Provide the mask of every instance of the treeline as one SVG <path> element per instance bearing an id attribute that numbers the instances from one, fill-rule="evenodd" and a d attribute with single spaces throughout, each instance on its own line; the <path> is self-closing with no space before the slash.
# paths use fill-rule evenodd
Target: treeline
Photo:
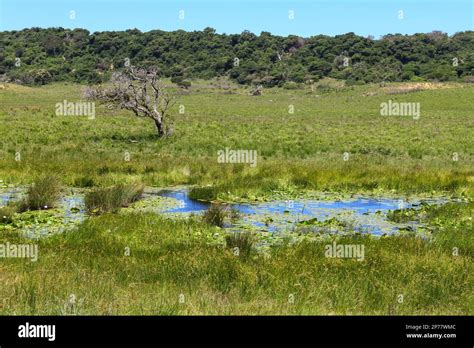
<path id="1" fill-rule="evenodd" d="M 109 80 L 112 72 L 121 69 L 128 63 L 138 66 L 153 65 L 158 66 L 164 77 L 170 77 L 177 81 L 195 78 L 207 79 L 219 76 L 227 76 L 241 84 L 252 84 L 268 86 L 282 86 L 314 81 L 327 76 L 345 80 L 351 84 L 387 81 L 459 80 L 474 75 L 474 31 L 459 32 L 452 36 L 436 31 L 424 34 L 404 35 L 388 35 L 376 40 L 370 37 L 363 37 L 350 33 L 333 37 L 322 35 L 305 38 L 294 36 L 283 37 L 264 32 L 258 35 L 245 31 L 240 34 L 217 34 L 213 28 L 190 32 L 180 30 L 171 32 L 155 30 L 144 33 L 136 29 L 117 32 L 90 32 L 84 29 L 42 28 L 32 28 L 19 31 L 1 31 L 0 74 L 4 79 L 29 84 L 43 84 L 53 81 L 71 81 L 83 83 L 97 83 Z"/>

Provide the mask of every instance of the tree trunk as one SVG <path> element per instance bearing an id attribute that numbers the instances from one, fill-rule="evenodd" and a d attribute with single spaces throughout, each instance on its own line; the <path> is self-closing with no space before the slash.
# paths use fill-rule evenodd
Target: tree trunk
<path id="1" fill-rule="evenodd" d="M 158 137 L 162 138 L 165 134 L 162 122 L 160 121 L 162 120 L 155 119 L 154 120 L 157 130 Z"/>

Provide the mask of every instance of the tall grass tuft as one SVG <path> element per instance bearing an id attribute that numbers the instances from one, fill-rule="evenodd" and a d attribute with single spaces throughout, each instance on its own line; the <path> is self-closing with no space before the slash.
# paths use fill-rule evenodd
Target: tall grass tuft
<path id="1" fill-rule="evenodd" d="M 204 212 L 203 217 L 203 221 L 208 224 L 211 225 L 220 227 L 224 227 L 225 218 L 227 217 L 228 213 L 227 209 L 223 205 L 213 204 Z"/>
<path id="2" fill-rule="evenodd" d="M 141 198 L 144 187 L 140 184 L 127 184 L 129 185 L 120 184 L 111 187 L 101 188 L 96 188 L 89 192 L 85 196 L 85 205 L 88 212 L 94 214 L 100 214 L 108 212 L 118 212 L 121 207 L 125 207 Z"/>
<path id="3" fill-rule="evenodd" d="M 87 176 L 81 176 L 83 177 L 75 178 L 74 182 L 74 186 L 79 187 L 93 187 L 95 183 L 95 181 L 93 177 Z"/>
<path id="4" fill-rule="evenodd" d="M 234 233 L 229 233 L 225 238 L 226 246 L 234 250 L 238 250 L 238 255 L 241 257 L 248 257 L 250 254 L 255 240 L 252 234 L 248 232 L 236 232 Z"/>
<path id="5" fill-rule="evenodd" d="M 211 201 L 216 199 L 220 189 L 214 186 L 208 186 L 206 187 L 195 187 L 190 190 L 189 194 L 189 198 L 197 200 L 207 201 Z"/>
<path id="6" fill-rule="evenodd" d="M 29 210 L 36 210 L 54 208 L 60 196 L 61 189 L 61 185 L 59 181 L 56 177 L 50 176 L 44 176 L 39 179 L 33 184 L 29 187 L 27 191 L 26 196 L 19 204 L 19 211 L 22 212 Z"/>

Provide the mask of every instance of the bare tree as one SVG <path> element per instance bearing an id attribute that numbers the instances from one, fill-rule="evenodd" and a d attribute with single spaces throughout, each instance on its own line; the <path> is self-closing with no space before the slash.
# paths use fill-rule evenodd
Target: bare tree
<path id="1" fill-rule="evenodd" d="M 110 109 L 115 107 L 132 111 L 138 117 L 146 117 L 153 120 L 157 130 L 158 137 L 170 136 L 173 132 L 173 121 L 169 113 L 170 108 L 174 105 L 174 98 L 166 89 L 161 82 L 156 68 L 138 68 L 133 66 L 129 66 L 122 72 L 118 72 L 113 74 L 111 79 L 112 87 L 89 87 L 85 90 L 84 97 L 91 99 L 107 104 Z"/>

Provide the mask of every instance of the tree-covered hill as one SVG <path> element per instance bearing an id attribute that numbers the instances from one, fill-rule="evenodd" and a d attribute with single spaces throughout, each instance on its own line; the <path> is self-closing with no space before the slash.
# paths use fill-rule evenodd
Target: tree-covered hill
<path id="1" fill-rule="evenodd" d="M 117 32 L 90 32 L 84 29 L 42 28 L 32 28 L 19 31 L 0 31 L 0 75 L 9 80 L 30 84 L 43 84 L 52 81 L 69 81 L 95 83 L 108 80 L 112 71 L 123 68 L 125 64 L 158 66 L 164 76 L 178 79 L 228 76 L 239 83 L 271 86 L 314 81 L 326 76 L 345 80 L 349 83 L 362 83 L 388 81 L 455 80 L 474 75 L 474 31 L 456 33 L 452 36 L 439 32 L 409 35 L 387 35 L 380 39 L 366 38 L 350 33 L 333 37 L 322 35 L 305 38 L 294 36 L 283 37 L 264 32 L 258 35 L 245 31 L 240 34 L 218 34 L 211 28 L 193 32 L 179 31 L 168 32 L 155 30 L 143 33 L 136 29 Z"/>

